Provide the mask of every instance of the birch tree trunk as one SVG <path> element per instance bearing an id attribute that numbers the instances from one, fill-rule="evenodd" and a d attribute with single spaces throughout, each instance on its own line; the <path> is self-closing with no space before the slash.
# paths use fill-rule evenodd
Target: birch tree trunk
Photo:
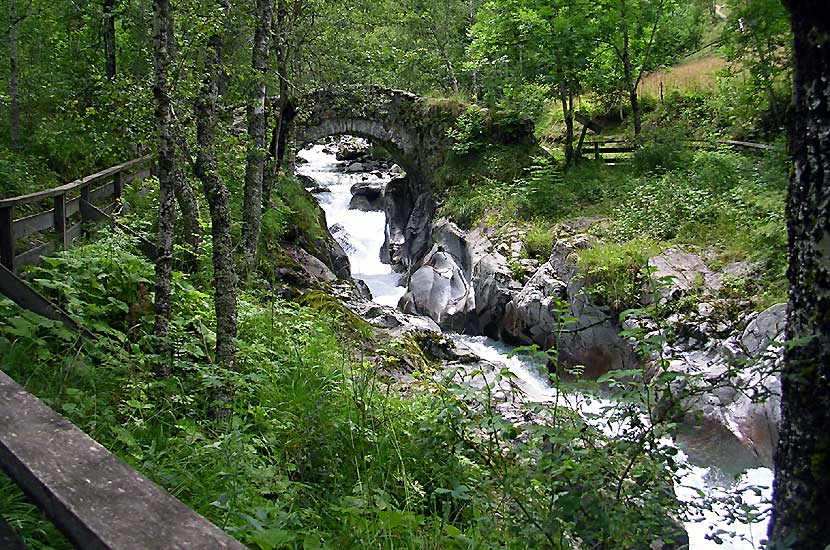
<path id="1" fill-rule="evenodd" d="M 105 59 L 105 69 L 107 78 L 113 80 L 116 75 L 116 49 L 115 18 L 114 14 L 115 0 L 103 0 L 103 32 Z"/>
<path id="2" fill-rule="evenodd" d="M 790 284 L 786 335 L 790 345 L 785 350 L 785 364 L 782 376 L 782 423 L 778 448 L 775 459 L 775 478 L 770 536 L 778 548 L 796 548 L 800 550 L 821 550 L 830 544 L 830 356 L 830 84 L 830 14 L 823 0 L 791 0 L 784 2 L 791 12 L 794 37 L 794 91 L 795 109 L 790 144 L 793 157 L 793 169 L 790 177 L 788 207 L 789 261 L 788 279 Z"/>
<path id="3" fill-rule="evenodd" d="M 236 279 L 233 262 L 233 247 L 231 231 L 231 215 L 228 190 L 218 173 L 215 149 L 216 106 L 218 97 L 218 85 L 221 67 L 220 60 L 222 45 L 222 35 L 217 33 L 209 37 L 205 54 L 204 77 L 196 107 L 198 150 L 196 164 L 196 175 L 200 179 L 210 209 L 212 228 L 216 329 L 216 363 L 231 370 L 234 366 L 236 348 L 237 320 Z"/>
<path id="4" fill-rule="evenodd" d="M 12 149 L 18 149 L 20 144 L 19 140 L 20 130 L 19 84 L 18 47 L 18 28 L 19 18 L 17 0 L 9 0 L 8 13 L 9 17 L 8 40 L 9 70 L 8 82 L 9 94 L 9 140 Z"/>
<path id="5" fill-rule="evenodd" d="M 249 137 L 245 181 L 242 237 L 245 262 L 248 270 L 254 269 L 255 265 L 261 226 L 263 177 L 267 143 L 266 137 L 267 123 L 265 110 L 266 90 L 265 76 L 268 69 L 270 43 L 272 8 L 271 0 L 256 0 L 256 8 L 257 18 L 253 49 L 252 64 L 255 75 L 250 99 L 247 109 L 248 133 Z"/>
<path id="6" fill-rule="evenodd" d="M 157 129 L 159 196 L 159 215 L 157 231 L 157 257 L 155 269 L 156 282 L 155 287 L 155 320 L 154 335 L 160 339 L 163 349 L 159 351 L 164 356 L 169 355 L 170 348 L 167 341 L 169 334 L 169 322 L 171 315 L 171 287 L 173 252 L 173 241 L 175 218 L 175 144 L 172 132 L 172 113 L 169 90 L 169 71 L 171 56 L 169 37 L 173 24 L 169 0 L 154 0 L 153 5 L 154 83 L 153 90 L 156 105 L 155 114 Z M 169 375 L 169 365 L 163 368 Z"/>

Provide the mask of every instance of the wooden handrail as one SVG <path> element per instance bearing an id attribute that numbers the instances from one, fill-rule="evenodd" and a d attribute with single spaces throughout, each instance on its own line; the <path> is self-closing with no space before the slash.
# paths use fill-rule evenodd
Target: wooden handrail
<path id="1" fill-rule="evenodd" d="M 41 257 L 54 250 L 54 239 L 50 238 L 18 254 L 16 244 L 19 239 L 54 228 L 60 248 L 67 248 L 83 231 L 83 223 L 93 217 L 91 207 L 95 202 L 112 198 L 111 204 L 103 207 L 103 211 L 112 211 L 120 198 L 124 183 L 149 176 L 149 169 L 140 170 L 136 168 L 151 161 L 152 156 L 145 155 L 54 188 L 24 195 L 0 200 L 0 263 L 11 271 L 16 271 L 19 265 L 39 262 Z M 15 207 L 34 203 L 36 212 L 15 220 Z M 80 211 L 81 222 L 69 226 L 66 221 Z M 51 199 L 51 209 L 41 203 Z M 77 191 L 79 196 L 69 199 L 69 194 Z M 101 181 L 99 186 L 92 188 Z"/>
<path id="2" fill-rule="evenodd" d="M 0 466 L 77 548 L 127 550 L 174 548 L 243 550 L 244 546 L 226 533 L 119 459 L 90 437 L 25 390 L 5 373 L 0 370 Z"/>
<path id="3" fill-rule="evenodd" d="M 51 189 L 5 199 L 0 199 L 0 208 L 18 206 L 31 203 L 66 194 L 79 189 L 87 185 L 125 171 L 148 161 L 153 157 L 150 154 L 142 157 L 131 160 L 119 165 L 111 167 L 96 173 Z"/>

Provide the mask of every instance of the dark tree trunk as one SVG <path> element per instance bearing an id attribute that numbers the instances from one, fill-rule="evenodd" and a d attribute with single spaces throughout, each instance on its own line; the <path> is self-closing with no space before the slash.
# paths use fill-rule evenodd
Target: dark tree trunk
<path id="1" fill-rule="evenodd" d="M 265 76 L 268 69 L 272 11 L 271 0 L 256 0 L 257 19 L 253 49 L 252 64 L 254 71 L 253 88 L 247 110 L 248 129 L 249 139 L 246 168 L 243 219 L 243 246 L 246 267 L 250 270 L 255 264 L 261 225 L 263 177 L 267 142 L 266 138 L 267 122 L 265 110 L 266 90 Z"/>
<path id="2" fill-rule="evenodd" d="M 19 89 L 18 46 L 18 40 L 17 29 L 19 21 L 18 20 L 17 0 L 9 0 L 8 12 L 9 16 L 8 41 L 9 67 L 8 85 L 9 91 L 9 140 L 12 149 L 19 149 L 20 124 Z"/>
<path id="3" fill-rule="evenodd" d="M 154 335 L 161 339 L 162 355 L 168 356 L 170 349 L 168 341 L 171 312 L 171 287 L 173 252 L 173 239 L 175 219 L 175 144 L 172 132 L 172 112 L 169 91 L 169 69 L 171 60 L 168 36 L 173 24 L 169 0 L 154 0 L 153 38 L 154 48 L 154 85 L 153 89 L 156 105 L 155 115 L 158 135 L 158 162 L 157 173 L 159 181 L 159 216 L 157 232 L 157 257 L 155 269 L 156 280 L 155 293 L 155 320 Z M 165 369 L 169 374 L 169 365 Z"/>
<path id="4" fill-rule="evenodd" d="M 791 138 L 794 169 L 791 173 L 788 204 L 789 262 L 788 279 L 790 285 L 786 336 L 790 344 L 785 350 L 785 364 L 782 376 L 782 423 L 775 463 L 776 471 L 770 537 L 782 547 L 811 550 L 824 549 L 830 542 L 830 355 L 830 206 L 830 45 L 830 14 L 823 0 L 790 0 L 785 3 L 791 11 L 794 36 L 794 91 L 795 109 Z"/>
<path id="5" fill-rule="evenodd" d="M 196 173 L 201 182 L 210 209 L 212 228 L 216 329 L 216 363 L 227 368 L 233 368 L 236 350 L 237 318 L 236 281 L 233 262 L 233 245 L 231 231 L 231 216 L 228 189 L 218 174 L 215 150 L 216 108 L 221 67 L 220 62 L 222 43 L 221 35 L 215 34 L 209 38 L 205 54 L 205 74 L 196 108 L 198 150 L 196 164 Z"/>
<path id="6" fill-rule="evenodd" d="M 563 87 L 560 92 L 560 100 L 562 105 L 564 118 L 566 127 L 565 147 L 566 163 L 569 166 L 575 162 L 574 153 L 574 127 L 573 96 L 569 96 Z"/>
<path id="7" fill-rule="evenodd" d="M 114 14 L 115 0 L 103 0 L 103 26 L 105 62 L 106 77 L 112 81 L 116 75 L 116 65 L 115 18 Z"/>
<path id="8" fill-rule="evenodd" d="M 201 245 L 200 213 L 197 198 L 180 165 L 177 164 L 175 183 L 175 193 L 182 219 L 183 225 L 184 240 L 188 248 L 185 269 L 192 273 L 197 269 Z"/>

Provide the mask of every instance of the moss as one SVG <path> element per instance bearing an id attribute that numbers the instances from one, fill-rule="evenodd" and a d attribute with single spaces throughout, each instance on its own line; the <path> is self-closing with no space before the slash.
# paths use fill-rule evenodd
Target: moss
<path id="1" fill-rule="evenodd" d="M 370 324 L 350 310 L 336 298 L 321 290 L 312 290 L 301 296 L 297 301 L 300 304 L 314 309 L 340 319 L 349 330 L 355 335 L 365 338 L 370 337 L 374 332 Z"/>

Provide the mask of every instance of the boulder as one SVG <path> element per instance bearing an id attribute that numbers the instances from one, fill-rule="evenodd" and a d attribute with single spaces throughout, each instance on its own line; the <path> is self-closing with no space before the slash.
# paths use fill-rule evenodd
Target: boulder
<path id="1" fill-rule="evenodd" d="M 784 331 L 786 323 L 787 303 L 780 303 L 772 306 L 762 312 L 748 324 L 741 337 L 741 342 L 747 354 L 751 357 L 759 357 L 772 343 L 782 343 L 784 339 Z"/>
<path id="2" fill-rule="evenodd" d="M 364 172 L 365 170 L 364 166 L 362 163 L 358 162 L 354 162 L 345 168 L 345 172 L 350 173 L 355 173 Z"/>
<path id="3" fill-rule="evenodd" d="M 286 252 L 302 269 L 313 281 L 320 282 L 336 281 L 337 277 L 327 265 L 301 247 L 289 245 L 285 247 Z"/>
<path id="4" fill-rule="evenodd" d="M 406 224 L 404 232 L 404 244 L 401 259 L 403 266 L 410 272 L 417 268 L 418 263 L 431 248 L 431 228 L 435 207 L 432 195 L 425 193 L 418 196 Z"/>
<path id="5" fill-rule="evenodd" d="M 335 156 L 338 161 L 351 161 L 356 160 L 368 154 L 371 148 L 370 144 L 366 140 L 349 136 L 345 136 L 340 138 Z"/>
<path id="6" fill-rule="evenodd" d="M 386 183 L 382 181 L 367 181 L 356 182 L 351 188 L 352 197 L 348 208 L 365 211 L 381 211 L 384 209 L 383 198 L 383 194 L 386 187 Z"/>
<path id="7" fill-rule="evenodd" d="M 654 300 L 655 294 L 657 299 L 664 301 L 677 299 L 694 288 L 704 285 L 706 279 L 712 277 L 713 273 L 698 254 L 685 251 L 679 247 L 672 247 L 660 254 L 649 259 L 648 264 L 653 270 L 652 278 L 656 283 L 656 288 L 648 288 L 645 301 L 648 303 Z"/>
<path id="8" fill-rule="evenodd" d="M 387 183 L 384 192 L 383 202 L 386 215 L 385 240 L 381 252 L 381 261 L 389 264 L 397 271 L 405 270 L 403 260 L 405 241 L 405 233 L 408 221 L 414 207 L 414 201 L 411 194 L 407 177 L 396 177 Z"/>
<path id="9" fill-rule="evenodd" d="M 407 293 L 400 299 L 399 308 L 406 313 L 426 315 L 437 322 L 442 327 L 461 331 L 466 324 L 467 314 L 475 308 L 475 301 L 467 277 L 456 258 L 439 244 L 435 244 L 423 260 L 420 266 L 410 277 Z"/>

